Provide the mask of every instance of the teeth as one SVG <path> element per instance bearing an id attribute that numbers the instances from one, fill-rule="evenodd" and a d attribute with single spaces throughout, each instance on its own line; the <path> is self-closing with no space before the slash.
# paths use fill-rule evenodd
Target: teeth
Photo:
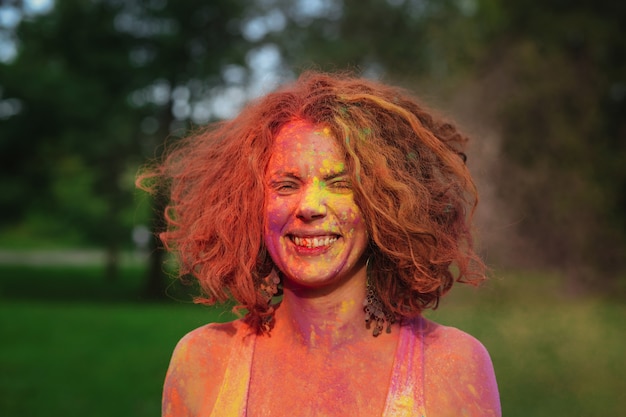
<path id="1" fill-rule="evenodd" d="M 315 248 L 323 246 L 328 246 L 335 242 L 338 238 L 334 236 L 332 237 L 322 237 L 304 238 L 293 236 L 292 241 L 298 246 L 310 248 Z"/>

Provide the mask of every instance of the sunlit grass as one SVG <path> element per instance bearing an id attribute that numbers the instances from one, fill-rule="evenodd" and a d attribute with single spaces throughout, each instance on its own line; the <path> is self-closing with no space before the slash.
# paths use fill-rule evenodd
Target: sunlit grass
<path id="1" fill-rule="evenodd" d="M 223 315 L 221 311 L 198 306 L 157 304 L 79 304 L 32 302 L 3 302 L 0 308 L 0 326 L 3 340 L 0 350 L 0 416 L 154 416 L 160 413 L 160 391 L 170 355 L 177 340 L 188 331 L 207 322 L 229 320 L 231 315 Z"/>
<path id="2" fill-rule="evenodd" d="M 483 289 L 457 288 L 436 312 L 430 313 L 429 317 L 439 322 L 461 328 L 479 338 L 490 351 L 496 370 L 505 416 L 534 416 L 618 416 L 626 409 L 626 378 L 626 362 L 623 356 L 626 349 L 626 334 L 623 329 L 626 318 L 626 305 L 593 297 L 564 295 L 555 276 L 536 273 L 519 273 L 503 275 L 487 283 Z"/>

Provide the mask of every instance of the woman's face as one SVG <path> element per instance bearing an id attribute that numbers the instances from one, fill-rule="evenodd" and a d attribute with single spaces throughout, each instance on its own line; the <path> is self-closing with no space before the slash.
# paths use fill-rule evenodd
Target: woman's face
<path id="1" fill-rule="evenodd" d="M 330 135 L 329 130 L 297 119 L 284 126 L 275 139 L 272 150 L 272 154 L 266 174 L 265 243 L 274 262 L 287 278 L 297 285 L 308 287 L 318 287 L 351 277 L 363 264 L 363 255 L 368 243 L 366 227 L 359 208 L 355 203 L 352 188 L 345 169 L 345 161 L 339 146 Z"/>

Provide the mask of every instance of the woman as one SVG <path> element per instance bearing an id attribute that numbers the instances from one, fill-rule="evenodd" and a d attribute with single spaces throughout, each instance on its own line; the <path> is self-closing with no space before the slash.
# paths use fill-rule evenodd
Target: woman
<path id="1" fill-rule="evenodd" d="M 236 119 L 216 124 L 186 140 L 166 158 L 155 174 L 170 186 L 171 202 L 166 214 L 170 227 L 160 238 L 180 255 L 181 274 L 191 274 L 199 280 L 204 294 L 198 302 L 211 303 L 235 299 L 246 313 L 244 318 L 230 323 L 206 325 L 182 337 L 174 352 L 164 386 L 163 416 L 500 416 L 500 405 L 494 373 L 488 353 L 476 339 L 454 328 L 441 326 L 422 317 L 423 310 L 434 307 L 456 280 L 476 284 L 484 278 L 484 267 L 471 248 L 470 221 L 477 194 L 465 164 L 463 149 L 466 139 L 451 125 L 434 118 L 402 90 L 371 81 L 340 75 L 305 73 L 296 82 L 247 106 Z"/>

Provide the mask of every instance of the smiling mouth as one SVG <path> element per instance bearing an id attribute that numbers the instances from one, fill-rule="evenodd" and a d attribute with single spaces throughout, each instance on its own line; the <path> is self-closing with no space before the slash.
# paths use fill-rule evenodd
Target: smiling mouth
<path id="1" fill-rule="evenodd" d="M 334 235 L 327 236 L 301 237 L 290 235 L 289 238 L 296 246 L 306 248 L 313 248 L 326 247 L 331 245 L 338 240 L 338 236 Z"/>

